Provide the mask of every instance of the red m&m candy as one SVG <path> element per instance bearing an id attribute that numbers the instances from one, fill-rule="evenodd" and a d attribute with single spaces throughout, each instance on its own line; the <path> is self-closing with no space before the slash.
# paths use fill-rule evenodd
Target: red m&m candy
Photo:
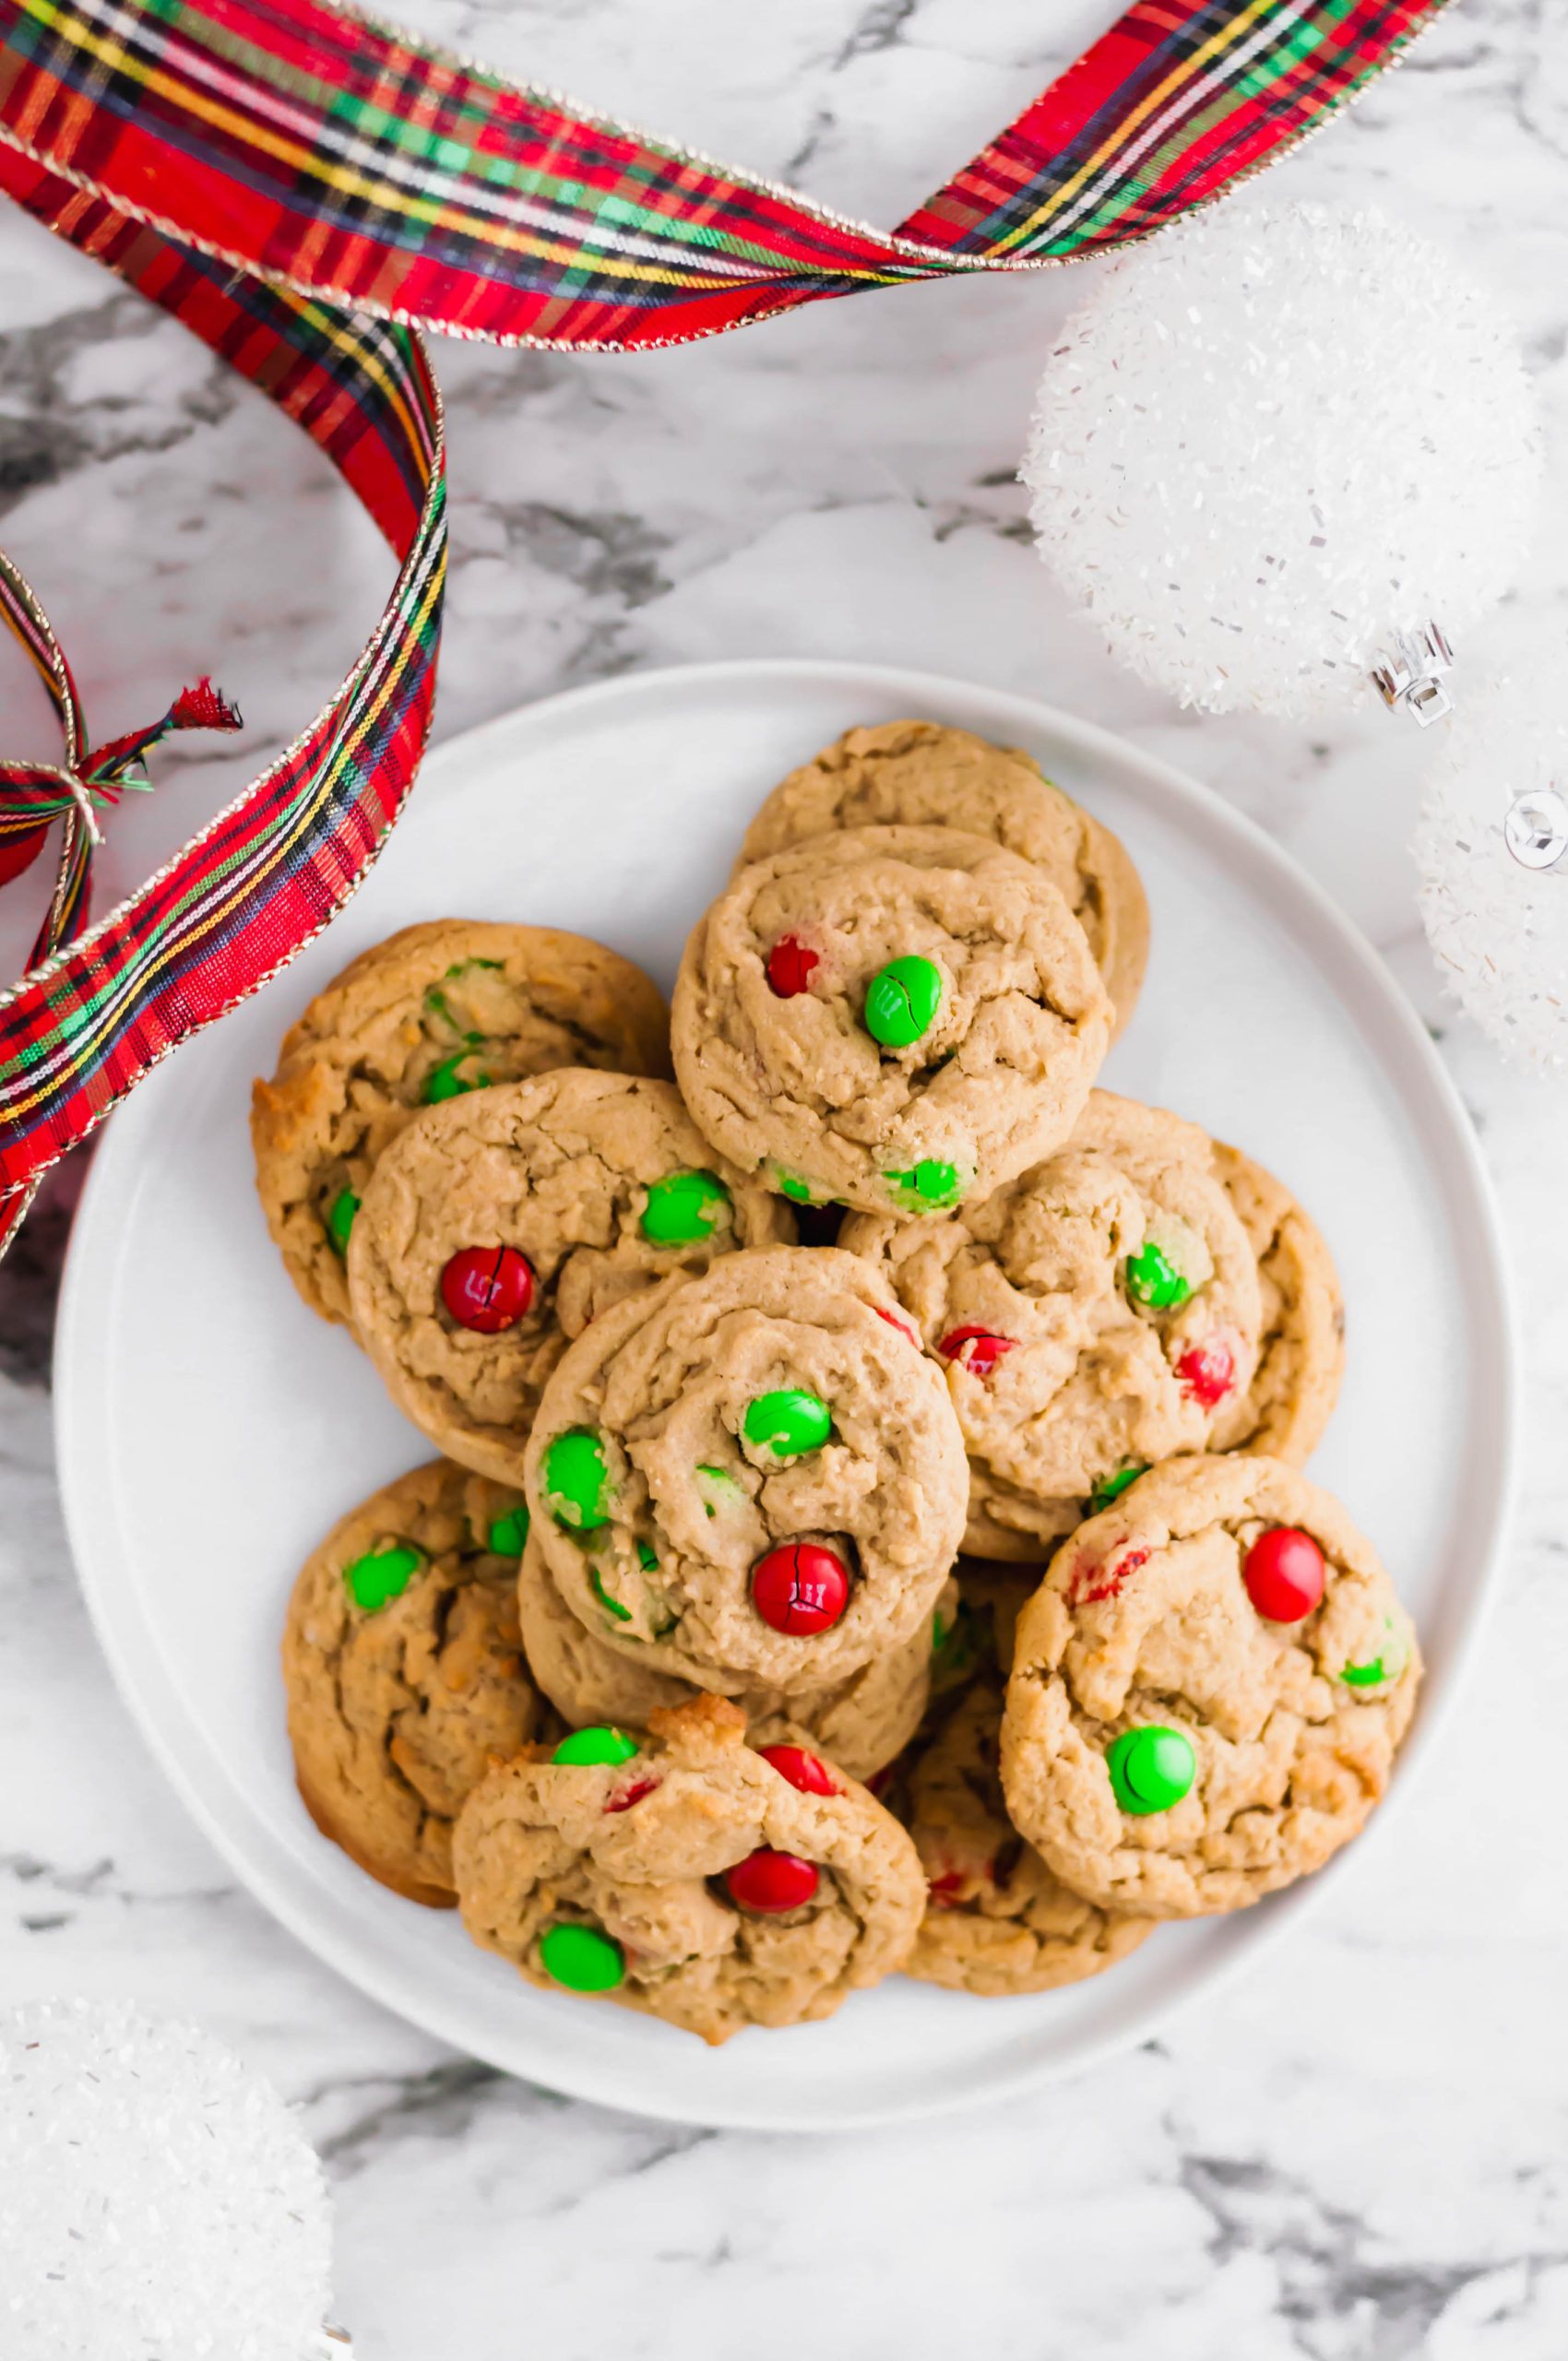
<path id="1" fill-rule="evenodd" d="M 944 1358 L 957 1361 L 980 1381 L 984 1382 L 992 1374 L 1001 1357 L 1015 1347 L 1016 1340 L 977 1324 L 956 1328 L 940 1340 L 938 1350 Z"/>
<path id="2" fill-rule="evenodd" d="M 512 1247 L 465 1248 L 451 1257 L 441 1274 L 441 1295 L 447 1311 L 458 1325 L 481 1335 L 505 1333 L 527 1313 L 534 1296 L 534 1274 L 527 1258 Z"/>
<path id="3" fill-rule="evenodd" d="M 758 1848 L 729 1871 L 724 1881 L 731 1900 L 741 1908 L 761 1914 L 776 1914 L 797 1908 L 814 1899 L 820 1878 L 815 1865 L 798 1857 L 767 1848 Z"/>
<path id="4" fill-rule="evenodd" d="M 1248 1552 L 1243 1568 L 1243 1579 L 1252 1603 L 1261 1617 L 1278 1622 L 1297 1622 L 1312 1612 L 1321 1603 L 1325 1584 L 1325 1563 L 1322 1550 L 1309 1534 L 1295 1528 L 1275 1527 L 1263 1533 Z"/>
<path id="5" fill-rule="evenodd" d="M 826 1764 L 818 1758 L 802 1749 L 790 1744 L 778 1744 L 759 1749 L 759 1753 L 781 1777 L 800 1792 L 823 1796 L 836 1796 L 839 1790 Z"/>
<path id="6" fill-rule="evenodd" d="M 1183 1391 L 1203 1407 L 1214 1407 L 1235 1384 L 1235 1363 L 1229 1348 L 1221 1342 L 1212 1342 L 1191 1346 L 1175 1363 L 1175 1372 Z"/>
<path id="7" fill-rule="evenodd" d="M 848 1571 L 837 1554 L 822 1545 L 802 1542 L 782 1544 L 758 1559 L 752 1571 L 752 1598 L 759 1614 L 774 1630 L 792 1635 L 814 1634 L 830 1627 L 844 1613 L 849 1585 Z"/>
<path id="8" fill-rule="evenodd" d="M 818 954 L 804 944 L 795 935 L 785 935 L 775 943 L 766 962 L 766 973 L 771 990 L 777 996 L 786 998 L 797 996 L 808 991 L 812 973 L 820 962 Z"/>

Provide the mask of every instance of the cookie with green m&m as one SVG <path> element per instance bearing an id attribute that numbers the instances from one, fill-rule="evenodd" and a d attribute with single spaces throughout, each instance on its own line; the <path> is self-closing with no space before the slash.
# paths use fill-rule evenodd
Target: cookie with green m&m
<path id="1" fill-rule="evenodd" d="M 1358 1833 L 1383 1795 L 1413 1710 L 1422 1667 L 1412 1625 L 1375 1553 L 1336 1500 L 1284 1464 L 1263 1455 L 1190 1455 L 1168 1460 L 1142 1476 L 1062 1546 L 1018 1621 L 1002 1740 L 1002 1777 L 1012 1823 L 1075 1892 L 1101 1907 L 1161 1919 L 1238 1909 L 1315 1869 Z"/>
<path id="2" fill-rule="evenodd" d="M 794 1216 L 785 1203 L 715 1154 L 693 1124 L 672 1083 L 573 1066 L 442 1102 L 418 1112 L 382 1155 L 355 1219 L 346 1264 L 355 1327 L 395 1403 L 447 1454 L 501 1480 L 515 1480 L 540 1390 L 567 1343 L 610 1305 L 673 1274 L 696 1274 L 738 1249 L 794 1239 Z"/>
<path id="3" fill-rule="evenodd" d="M 1135 1003 L 1146 964 L 1149 928 L 1146 901 L 1134 867 L 1119 840 L 1043 775 L 1035 760 L 1022 750 L 996 745 L 968 731 L 927 720 L 905 719 L 850 730 L 781 782 L 766 800 L 747 830 L 737 869 L 826 831 L 892 825 L 940 825 L 991 838 L 1037 865 L 1063 896 L 1083 928 L 1114 1006 L 1116 1032 L 1124 1026 Z"/>
<path id="4" fill-rule="evenodd" d="M 444 919 L 407 928 L 362 953 L 310 1003 L 284 1038 L 276 1074 L 254 1086 L 251 1123 L 258 1189 L 267 1224 L 296 1288 L 312 1310 L 337 1323 L 351 1320 L 343 1258 L 375 1160 L 419 1108 L 449 1102 L 478 1089 L 572 1064 L 653 1076 L 670 1073 L 667 1011 L 653 982 L 622 955 L 585 938 L 552 929 Z"/>
<path id="5" fill-rule="evenodd" d="M 1154 1921 L 1099 1907 L 1068 1889 L 1008 1821 L 999 1774 L 999 1738 L 1004 1707 L 1003 1688 L 992 1666 L 972 1683 L 937 1730 L 911 1751 L 895 1809 L 913 1838 L 928 1884 L 922 1925 L 900 1972 L 920 1980 L 988 1998 L 1052 1989 L 1099 1974 L 1130 1953 L 1152 1931 Z"/>
<path id="6" fill-rule="evenodd" d="M 552 1993 L 612 1999 L 719 2044 L 749 2023 L 780 2027 L 831 2016 L 849 1992 L 873 1985 L 899 1964 L 920 1920 L 924 1888 L 909 1836 L 870 1794 L 787 1724 L 748 1744 L 745 1714 L 731 1700 L 702 1693 L 677 1706 L 653 1709 L 641 1728 L 591 1728 L 493 1769 L 468 1797 L 454 1839 L 454 1869 L 465 1926 L 475 1942 L 511 1962 L 526 1980 Z"/>
<path id="7" fill-rule="evenodd" d="M 289 1602 L 282 1652 L 289 1729 L 301 1796 L 318 1827 L 364 1870 L 405 1897 L 434 1906 L 452 1905 L 451 1828 L 463 1799 L 494 1756 L 509 1756 L 533 1738 L 545 1712 L 522 1655 L 516 1582 L 529 1513 L 522 1494 L 440 1460 L 386 1485 L 341 1520 L 303 1566 Z"/>
<path id="8" fill-rule="evenodd" d="M 1179 1452 L 1208 1449 L 1236 1404 L 1252 1399 L 1264 1313 L 1253 1243 L 1213 1165 L 1215 1146 L 1205 1131 L 1175 1115 L 1096 1088 L 1066 1143 L 991 1193 L 946 1212 L 849 1216 L 838 1241 L 881 1272 L 945 1373 L 970 1460 L 967 1553 L 1040 1565 L 1090 1507 L 1104 1506 L 1145 1467 Z"/>
<path id="9" fill-rule="evenodd" d="M 726 1695 L 767 1688 L 787 1698 L 828 1689 L 927 1630 L 961 1535 L 968 1481 L 960 1435 L 942 1379 L 878 1279 L 861 1261 L 835 1250 L 772 1247 L 719 1256 L 700 1276 L 673 1278 L 605 1310 L 567 1348 L 550 1377 L 534 1420 L 525 1466 L 534 1533 L 565 1608 L 605 1647 L 649 1671 Z"/>
<path id="10" fill-rule="evenodd" d="M 935 825 L 841 827 L 785 846 L 741 870 L 689 937 L 674 994 L 671 1039 L 677 1076 L 695 1120 L 721 1154 L 798 1202 L 910 1214 L 947 1209 L 982 1196 L 1059 1145 L 1076 1120 L 1109 1042 L 1111 1008 L 1083 928 L 1046 871 L 989 837 Z"/>

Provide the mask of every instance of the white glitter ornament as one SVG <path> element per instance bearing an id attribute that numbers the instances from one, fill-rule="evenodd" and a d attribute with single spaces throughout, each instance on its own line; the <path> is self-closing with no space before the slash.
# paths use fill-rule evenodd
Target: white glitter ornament
<path id="1" fill-rule="evenodd" d="M 1040 553 L 1105 635 L 1112 653 L 1182 704 L 1216 711 L 1252 708 L 1295 718 L 1368 697 L 1371 669 L 1433 622 L 1455 643 L 1512 585 L 1531 530 L 1540 466 L 1534 399 L 1510 325 L 1490 296 L 1431 244 L 1375 211 L 1314 205 L 1241 205 L 1232 200 L 1165 232 L 1111 266 L 1067 326 L 1040 382 L 1024 469 Z M 1417 718 L 1445 711 L 1441 652 L 1414 665 Z"/>
<path id="2" fill-rule="evenodd" d="M 278 2094 L 214 2038 L 192 2024 L 151 2021 L 125 2003 L 38 2003 L 0 2014 L 0 2355 L 6 2361 L 291 2361 L 344 2360 L 348 2343 L 323 2331 L 330 2270 L 330 2211 L 319 2163 Z"/>
<path id="3" fill-rule="evenodd" d="M 1422 922 L 1448 988 L 1512 1060 L 1544 1070 L 1568 1066 L 1568 862 L 1559 814 L 1568 801 L 1568 729 L 1557 690 L 1563 632 L 1561 626 L 1542 639 L 1539 663 L 1517 662 L 1464 706 L 1451 728 L 1413 839 Z M 1560 867 L 1532 867 L 1555 856 Z"/>

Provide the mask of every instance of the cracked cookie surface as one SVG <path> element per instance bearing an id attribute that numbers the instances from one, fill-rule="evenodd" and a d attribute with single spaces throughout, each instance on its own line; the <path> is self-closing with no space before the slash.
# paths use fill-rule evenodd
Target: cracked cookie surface
<path id="1" fill-rule="evenodd" d="M 531 1536 L 518 1572 L 518 1610 L 524 1650 L 533 1679 L 569 1726 L 604 1722 L 642 1726 L 651 1711 L 682 1703 L 694 1694 L 694 1688 L 612 1647 L 579 1620 L 560 1596 L 538 1536 Z M 932 1626 L 922 1623 L 910 1640 L 885 1651 L 838 1682 L 790 1694 L 764 1687 L 742 1690 L 735 1697 L 750 1726 L 782 1716 L 800 1727 L 809 1743 L 859 1781 L 872 1777 L 902 1750 L 919 1727 L 929 1692 L 933 1646 Z M 944 1599 L 940 1597 L 932 1622 L 941 1616 Z"/>
<path id="2" fill-rule="evenodd" d="M 864 1210 L 920 1210 L 982 1196 L 1059 1145 L 1075 1122 L 1109 1042 L 1111 1007 L 1081 926 L 1043 871 L 989 839 L 944 826 L 853 828 L 807 839 L 743 870 L 689 937 L 675 990 L 671 1035 L 677 1078 L 698 1127 L 736 1164 L 801 1202 L 839 1201 Z"/>
<path id="3" fill-rule="evenodd" d="M 907 1774 L 908 1809 L 900 1814 L 914 1841 L 927 1880 L 928 1900 L 921 1928 L 901 1972 L 914 1978 L 986 1997 L 1046 1990 L 1088 1978 L 1129 1954 L 1151 1930 L 1155 1922 L 1101 1909 L 1071 1891 L 1011 1826 L 998 1773 L 1004 1689 L 992 1669 L 972 1682 L 935 1735 L 917 1751 Z"/>
<path id="4" fill-rule="evenodd" d="M 1063 896 L 1084 931 L 1115 1011 L 1114 1033 L 1123 1029 L 1135 1004 L 1146 965 L 1149 926 L 1147 905 L 1136 871 L 1118 838 L 1044 777 L 1033 758 L 1019 749 L 998 746 L 962 730 L 928 721 L 906 719 L 849 730 L 779 783 L 749 825 L 735 871 L 825 831 L 891 825 L 940 825 L 992 839 L 1039 867 Z"/>
<path id="5" fill-rule="evenodd" d="M 1242 1225 L 1257 1263 L 1261 1301 L 1259 1353 L 1252 1382 L 1220 1406 L 1209 1447 L 1265 1453 L 1298 1467 L 1305 1464 L 1327 1428 L 1343 1379 L 1345 1312 L 1336 1270 L 1325 1241 L 1301 1205 L 1272 1173 L 1232 1146 L 1215 1141 L 1212 1166 Z"/>
<path id="6" fill-rule="evenodd" d="M 659 1672 L 727 1694 L 764 1685 L 790 1694 L 836 1682 L 912 1637 L 932 1610 L 961 1536 L 968 1481 L 961 1436 L 941 1377 L 867 1264 L 832 1249 L 774 1248 L 724 1256 L 701 1278 L 669 1281 L 605 1312 L 563 1356 L 545 1390 L 527 1453 L 526 1477 L 537 1531 L 559 1592 L 574 1615 L 610 1646 Z M 768 1622 L 754 1601 L 758 1567 L 785 1554 L 784 1580 L 798 1578 L 802 1550 L 833 1557 L 841 1580 L 837 1608 L 825 1621 Z M 766 1430 L 767 1413 L 778 1403 L 813 1405 L 812 1439 L 778 1448 Z"/>
<path id="7" fill-rule="evenodd" d="M 376 1160 L 419 1107 L 473 1089 L 573 1064 L 667 1077 L 670 1068 L 667 1012 L 658 989 L 631 961 L 587 938 L 552 929 L 446 919 L 408 927 L 362 954 L 314 999 L 284 1037 L 277 1072 L 254 1085 L 251 1124 L 258 1192 L 271 1234 L 302 1299 L 327 1320 L 350 1322 L 343 1250 Z"/>
<path id="8" fill-rule="evenodd" d="M 672 1083 L 569 1067 L 520 1083 L 481 1090 L 417 1114 L 382 1156 L 355 1221 L 347 1263 L 356 1329 L 394 1402 L 444 1453 L 501 1481 L 521 1481 L 522 1453 L 544 1383 L 570 1340 L 623 1298 L 678 1272 L 697 1273 L 731 1250 L 792 1240 L 795 1222 L 787 1205 L 715 1155 L 692 1122 Z M 528 1275 L 526 1308 L 501 1330 L 473 1329 L 453 1315 L 443 1281 L 453 1256 L 481 1251 L 521 1259 Z"/>
<path id="9" fill-rule="evenodd" d="M 835 1765 L 818 1763 L 806 1774 L 822 1792 L 804 1792 L 744 1742 L 744 1714 L 730 1700 L 702 1696 L 651 1715 L 649 1730 L 621 1761 L 588 1763 L 522 1760 L 493 1769 L 470 1794 L 457 1825 L 453 1856 L 464 1922 L 476 1943 L 511 1961 L 529 1982 L 553 1991 L 562 1987 L 547 1964 L 557 1929 L 574 1928 L 600 1963 L 599 1995 L 719 2044 L 749 2023 L 778 2027 L 831 2016 L 850 1991 L 873 1985 L 900 1964 L 921 1918 L 924 1885 L 910 1840 L 889 1814 Z M 793 1907 L 761 1912 L 736 1903 L 727 1879 L 759 1852 L 789 1857 L 811 1892 Z"/>
<path id="10" fill-rule="evenodd" d="M 984 1199 L 916 1221 L 852 1214 L 838 1233 L 841 1249 L 864 1256 L 887 1280 L 944 1370 L 970 1458 L 970 1498 L 964 1549 L 981 1557 L 1044 1562 L 1055 1539 L 1076 1525 L 1095 1493 L 1177 1452 L 1205 1450 L 1232 1403 L 1251 1398 L 1263 1318 L 1256 1258 L 1242 1222 L 1211 1168 L 1212 1142 L 1195 1124 L 1097 1089 L 1065 1145 Z"/>
<path id="11" fill-rule="evenodd" d="M 516 1599 L 521 1494 L 438 1461 L 386 1486 L 341 1520 L 302 1569 L 288 1606 L 282 1652 L 289 1728 L 300 1793 L 317 1826 L 371 1876 L 408 1898 L 434 1906 L 452 1906 L 451 1830 L 462 1801 L 495 1755 L 508 1756 L 531 1738 L 540 1719 L 540 1702 L 522 1661 Z"/>
<path id="12" fill-rule="evenodd" d="M 1241 1908 L 1317 1868 L 1358 1833 L 1382 1795 L 1414 1707 L 1421 1664 L 1412 1627 L 1377 1556 L 1333 1497 L 1274 1459 L 1236 1454 L 1180 1457 L 1152 1470 L 1063 1545 L 1019 1619 L 1003 1733 L 1002 1774 L 1011 1821 L 1072 1888 L 1105 1908 L 1156 1917 L 1185 1917 Z M 1253 1602 L 1255 1544 L 1283 1530 L 1319 1554 L 1319 1602 L 1291 1621 L 1269 1620 Z M 1160 1749 L 1159 1785 L 1115 1778 L 1117 1749 L 1134 1745 Z"/>

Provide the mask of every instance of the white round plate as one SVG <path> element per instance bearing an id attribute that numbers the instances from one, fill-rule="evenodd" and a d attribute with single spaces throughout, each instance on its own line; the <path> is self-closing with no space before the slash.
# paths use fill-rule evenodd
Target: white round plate
<path id="1" fill-rule="evenodd" d="M 429 1455 L 349 1338 L 303 1309 L 270 1245 L 254 1190 L 246 1120 L 251 1077 L 270 1071 L 285 1025 L 351 955 L 408 922 L 449 914 L 557 924 L 604 940 L 670 986 L 686 930 L 722 883 L 746 818 L 778 777 L 850 725 L 921 714 L 1022 746 L 1125 839 L 1152 903 L 1153 956 L 1140 1010 L 1102 1078 L 1242 1145 L 1296 1189 L 1328 1235 L 1349 1304 L 1349 1370 L 1336 1418 L 1313 1466 L 1375 1542 L 1418 1620 L 1431 1671 L 1402 1786 L 1456 1681 L 1502 1542 L 1514 1414 L 1510 1333 L 1495 1217 L 1468 1125 L 1419 1024 L 1372 951 L 1274 843 L 1203 788 L 1105 733 L 1050 708 L 972 686 L 874 666 L 781 661 L 725 663 L 630 677 L 538 704 L 445 746 L 429 759 L 411 807 L 356 901 L 279 979 L 159 1070 L 116 1116 L 100 1149 L 75 1228 L 61 1311 L 57 1363 L 60 1468 L 72 1543 L 97 1627 L 125 1698 L 189 1808 L 253 1892 L 305 1943 L 376 1999 L 461 2048 L 557 2089 L 629 2109 L 713 2125 L 821 2130 L 906 2118 L 994 2097 L 1074 2070 L 1135 2040 L 1271 1939 L 1308 1901 L 1308 1886 L 1234 1917 L 1165 1928 L 1106 1977 L 1048 1996 L 982 2001 L 894 1978 L 821 2025 L 742 2035 L 719 2051 L 636 2013 L 535 1991 L 468 1941 L 456 1914 L 429 1912 L 383 1891 L 315 1832 L 294 1794 L 278 1661 L 284 1605 L 297 1568 L 334 1520 L 372 1489 Z"/>

